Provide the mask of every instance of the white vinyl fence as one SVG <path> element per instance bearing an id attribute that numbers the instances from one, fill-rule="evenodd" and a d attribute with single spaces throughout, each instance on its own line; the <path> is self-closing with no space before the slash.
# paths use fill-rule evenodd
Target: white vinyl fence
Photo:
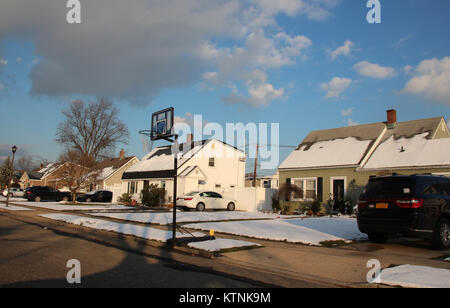
<path id="1" fill-rule="evenodd" d="M 244 188 L 228 188 L 220 192 L 226 198 L 232 198 L 237 201 L 236 210 L 242 211 L 253 212 L 258 212 L 272 211 L 272 202 L 271 197 L 278 191 L 275 189 L 256 187 L 246 187 Z"/>

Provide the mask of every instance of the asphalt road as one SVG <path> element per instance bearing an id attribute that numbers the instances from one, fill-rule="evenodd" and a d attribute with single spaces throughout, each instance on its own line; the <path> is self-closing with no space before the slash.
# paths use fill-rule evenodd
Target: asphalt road
<path id="1" fill-rule="evenodd" d="M 188 287 L 193 288 L 233 288 L 256 287 L 255 285 L 214 274 L 197 271 L 189 266 L 178 262 L 168 263 L 149 257 L 75 237 L 60 235 L 50 230 L 11 219 L 0 213 L 0 287 L 121 287 L 182 288 Z M 65 267 L 69 259 L 76 259 L 80 261 L 81 267 L 81 284 L 69 284 L 66 279 L 67 274 L 72 268 Z M 131 247 L 136 250 L 140 247 Z"/>

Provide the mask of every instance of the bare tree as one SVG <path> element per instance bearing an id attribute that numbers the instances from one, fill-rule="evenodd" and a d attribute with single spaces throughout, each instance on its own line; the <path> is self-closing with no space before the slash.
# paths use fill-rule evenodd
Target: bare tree
<path id="1" fill-rule="evenodd" d="M 87 190 L 96 179 L 98 175 L 98 171 L 95 164 L 92 163 L 91 158 L 81 154 L 78 150 L 67 150 L 61 154 L 58 160 L 62 166 L 57 170 L 56 175 L 60 184 L 68 188 L 72 194 L 74 203 L 76 200 L 76 196 L 82 189 Z"/>
<path id="2" fill-rule="evenodd" d="M 112 103 L 101 97 L 97 102 L 93 102 L 86 104 L 81 100 L 72 102 L 68 110 L 62 112 L 65 118 L 64 122 L 59 124 L 56 134 L 56 141 L 64 146 L 71 151 L 77 151 L 92 163 L 109 156 L 108 154 L 113 152 L 117 143 L 128 143 L 129 134 L 127 126 L 118 118 L 118 109 L 114 107 Z"/>
<path id="3" fill-rule="evenodd" d="M 21 157 L 20 157 L 17 162 L 17 168 L 22 171 L 24 172 L 28 172 L 29 173 L 36 169 L 38 166 L 30 155 L 25 155 Z"/>

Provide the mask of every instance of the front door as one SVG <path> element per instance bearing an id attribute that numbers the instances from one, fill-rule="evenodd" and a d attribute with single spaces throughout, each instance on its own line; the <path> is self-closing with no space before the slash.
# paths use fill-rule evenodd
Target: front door
<path id="1" fill-rule="evenodd" d="M 337 180 L 333 180 L 333 199 L 335 202 L 335 206 L 340 205 L 342 204 L 344 200 L 345 188 L 345 181 L 342 179 L 335 179 Z"/>

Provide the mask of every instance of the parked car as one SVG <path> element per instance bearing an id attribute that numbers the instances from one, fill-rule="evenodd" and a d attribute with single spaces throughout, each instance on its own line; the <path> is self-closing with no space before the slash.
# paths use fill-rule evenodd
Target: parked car
<path id="1" fill-rule="evenodd" d="M 22 189 L 14 187 L 11 187 L 9 191 L 9 196 L 12 197 L 22 197 L 24 193 L 24 191 Z M 4 189 L 2 192 L 2 195 L 5 197 L 7 197 L 8 193 L 8 189 Z"/>
<path id="2" fill-rule="evenodd" d="M 177 198 L 177 207 L 189 208 L 193 208 L 199 211 L 203 211 L 206 209 L 226 209 L 229 211 L 234 211 L 236 208 L 236 201 L 232 199 L 223 198 L 219 193 L 210 191 L 193 191 L 181 197 Z"/>
<path id="3" fill-rule="evenodd" d="M 359 230 L 367 234 L 372 242 L 383 243 L 391 236 L 399 235 L 423 237 L 430 240 L 433 248 L 441 250 L 449 248 L 450 236 L 450 178 L 442 176 L 422 175 L 413 175 L 409 176 L 391 176 L 371 178 L 363 191 L 358 202 L 358 214 L 357 219 Z"/>
<path id="4" fill-rule="evenodd" d="M 62 192 L 51 187 L 45 186 L 34 186 L 26 189 L 24 196 L 28 201 L 34 201 L 38 202 L 43 201 L 68 201 L 72 199 L 72 194 L 69 192 Z"/>
<path id="5" fill-rule="evenodd" d="M 82 202 L 111 202 L 113 193 L 111 191 L 103 190 L 97 190 L 89 192 L 88 193 L 77 196 L 77 201 Z"/>

